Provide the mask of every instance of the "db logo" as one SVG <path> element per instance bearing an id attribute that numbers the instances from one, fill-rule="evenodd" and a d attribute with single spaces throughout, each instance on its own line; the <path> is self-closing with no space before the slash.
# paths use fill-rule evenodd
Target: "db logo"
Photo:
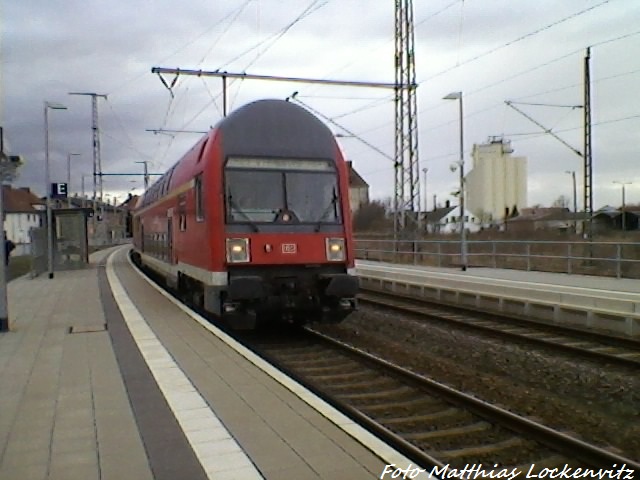
<path id="1" fill-rule="evenodd" d="M 286 243 L 288 244 L 283 244 L 281 245 L 283 254 L 294 254 L 297 252 L 297 248 L 296 244 L 292 243 Z"/>

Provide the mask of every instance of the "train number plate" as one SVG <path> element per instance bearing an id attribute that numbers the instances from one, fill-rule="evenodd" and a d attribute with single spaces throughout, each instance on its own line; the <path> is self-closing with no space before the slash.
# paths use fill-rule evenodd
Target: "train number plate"
<path id="1" fill-rule="evenodd" d="M 283 254 L 295 254 L 297 251 L 297 245 L 294 243 L 286 243 L 281 245 Z"/>

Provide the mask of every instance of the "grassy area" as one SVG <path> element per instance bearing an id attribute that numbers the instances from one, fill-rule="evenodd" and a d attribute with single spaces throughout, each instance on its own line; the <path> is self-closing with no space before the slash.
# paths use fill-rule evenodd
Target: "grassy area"
<path id="1" fill-rule="evenodd" d="M 23 256 L 11 256 L 9 264 L 7 271 L 7 280 L 10 281 L 16 278 L 26 274 L 30 272 L 31 268 L 31 258 L 28 254 Z"/>

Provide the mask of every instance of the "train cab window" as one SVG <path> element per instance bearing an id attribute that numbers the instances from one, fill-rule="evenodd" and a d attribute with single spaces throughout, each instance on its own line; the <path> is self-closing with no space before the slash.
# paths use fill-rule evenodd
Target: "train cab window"
<path id="1" fill-rule="evenodd" d="M 204 202 L 202 173 L 195 178 L 195 217 L 196 221 L 200 222 L 204 221 Z"/>
<path id="2" fill-rule="evenodd" d="M 266 158 L 230 158 L 225 169 L 225 193 L 227 221 L 233 223 L 269 223 L 278 222 L 285 218 L 281 213 L 287 212 L 286 218 L 294 218 L 296 223 L 320 224 L 325 223 L 341 223 L 341 219 L 337 173 L 333 162 L 328 161 Z"/>

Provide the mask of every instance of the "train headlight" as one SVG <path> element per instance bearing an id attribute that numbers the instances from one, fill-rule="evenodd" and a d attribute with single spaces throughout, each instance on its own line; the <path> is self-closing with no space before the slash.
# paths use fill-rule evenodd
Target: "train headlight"
<path id="1" fill-rule="evenodd" d="M 227 238 L 226 241 L 226 258 L 228 263 L 237 263 L 248 262 L 250 261 L 249 246 L 249 238 Z"/>
<path id="2" fill-rule="evenodd" d="M 340 238 L 326 238 L 326 254 L 327 260 L 332 261 L 345 261 L 345 243 L 344 239 Z"/>

